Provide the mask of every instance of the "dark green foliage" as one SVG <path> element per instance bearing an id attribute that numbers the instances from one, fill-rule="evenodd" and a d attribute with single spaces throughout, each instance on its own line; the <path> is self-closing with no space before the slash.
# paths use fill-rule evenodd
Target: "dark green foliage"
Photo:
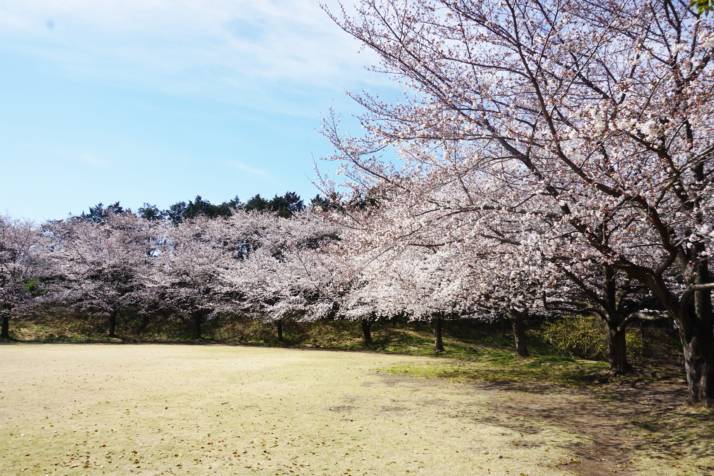
<path id="1" fill-rule="evenodd" d="M 168 217 L 173 224 L 177 224 L 183 221 L 186 211 L 187 206 L 185 202 L 177 202 L 169 207 L 169 209 L 165 211 L 166 216 Z"/>
<path id="2" fill-rule="evenodd" d="M 98 223 L 103 222 L 109 214 L 115 214 L 130 213 L 130 210 L 125 210 L 120 204 L 120 202 L 116 202 L 105 207 L 101 202 L 93 207 L 89 208 L 88 212 L 83 212 L 80 216 L 81 219 Z"/>
<path id="3" fill-rule="evenodd" d="M 289 218 L 304 209 L 304 204 L 299 195 L 294 192 L 288 192 L 281 196 L 277 195 L 268 201 L 258 194 L 247 201 L 243 208 L 247 211 L 268 212 L 274 212 L 279 216 L 285 218 Z"/>
<path id="4" fill-rule="evenodd" d="M 300 196 L 294 192 L 287 192 L 283 195 L 276 195 L 270 200 L 266 200 L 259 193 L 243 204 L 237 196 L 230 200 L 218 204 L 214 204 L 198 195 L 193 201 L 181 201 L 173 204 L 167 210 L 162 210 L 155 205 L 146 202 L 137 210 L 137 215 L 145 219 L 152 221 L 167 219 L 174 224 L 180 223 L 184 220 L 202 216 L 211 219 L 231 216 L 235 210 L 243 209 L 247 211 L 266 212 L 272 212 L 283 218 L 289 218 L 306 208 Z M 105 220 L 109 214 L 133 213 L 130 209 L 125 209 L 117 202 L 106 207 L 101 203 L 89 208 L 88 212 L 83 212 L 79 218 L 99 223 Z M 325 200 L 325 206 L 330 202 Z"/>
<path id="5" fill-rule="evenodd" d="M 230 204 L 232 202 L 226 202 L 216 205 L 212 204 L 210 201 L 202 199 L 201 195 L 196 197 L 193 201 L 188 203 L 184 212 L 184 218 L 190 219 L 200 216 L 204 216 L 211 219 L 219 217 L 228 217 L 232 215 L 232 211 L 233 209 Z"/>
<path id="6" fill-rule="evenodd" d="M 203 216 L 211 219 L 221 217 L 227 217 L 231 216 L 234 210 L 240 207 L 240 202 L 238 197 L 220 204 L 214 204 L 198 195 L 193 201 L 185 202 L 178 202 L 170 206 L 168 210 L 161 212 L 161 216 L 168 217 L 172 223 L 177 224 L 184 220 Z"/>
<path id="7" fill-rule="evenodd" d="M 379 207 L 379 200 L 371 192 L 366 195 L 362 195 L 354 197 L 347 205 L 348 208 L 357 209 L 361 210 L 373 207 Z"/>
<path id="8" fill-rule="evenodd" d="M 276 195 L 270 202 L 270 207 L 271 211 L 277 213 L 279 217 L 288 218 L 304 209 L 304 204 L 299 195 L 294 192 L 288 192 L 281 196 Z"/>
<path id="9" fill-rule="evenodd" d="M 323 197 L 318 193 L 314 198 L 311 199 L 310 203 L 310 207 L 324 211 L 328 211 L 331 207 L 331 201 L 328 199 Z"/>
<path id="10" fill-rule="evenodd" d="M 148 203 L 144 203 L 144 205 L 138 209 L 138 215 L 143 218 L 150 221 L 155 221 L 160 219 L 165 216 L 165 212 L 161 211 L 157 206 Z"/>
<path id="11" fill-rule="evenodd" d="M 42 295 L 42 289 L 41 284 L 39 280 L 33 278 L 25 282 L 24 286 L 26 291 L 30 296 L 35 297 Z"/>
<path id="12" fill-rule="evenodd" d="M 258 194 L 248 200 L 244 206 L 245 211 L 252 211 L 263 212 L 269 210 L 269 202 L 263 198 Z"/>
<path id="13" fill-rule="evenodd" d="M 225 206 L 226 204 L 229 208 L 234 209 L 239 209 L 243 207 L 242 203 L 237 195 L 234 198 L 224 203 Z"/>

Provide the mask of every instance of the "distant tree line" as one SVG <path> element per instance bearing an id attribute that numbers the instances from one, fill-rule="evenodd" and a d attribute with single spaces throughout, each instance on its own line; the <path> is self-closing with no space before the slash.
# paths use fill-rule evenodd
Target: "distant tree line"
<path id="1" fill-rule="evenodd" d="M 150 221 L 161 220 L 168 220 L 175 224 L 179 224 L 185 220 L 200 217 L 205 217 L 211 219 L 221 217 L 229 217 L 239 210 L 246 211 L 271 212 L 282 218 L 289 218 L 306 209 L 304 201 L 297 193 L 289 191 L 281 195 L 276 195 L 271 199 L 266 199 L 258 193 L 245 202 L 241 201 L 238 196 L 218 204 L 213 203 L 199 195 L 193 200 L 176 202 L 164 210 L 153 204 L 145 203 L 136 211 L 138 216 Z M 109 214 L 120 214 L 132 211 L 123 207 L 119 201 L 105 206 L 102 202 L 90 207 L 87 211 L 81 213 L 80 217 L 86 220 L 98 222 L 105 220 Z M 318 194 L 311 199 L 308 206 L 326 210 L 331 206 L 330 200 Z"/>

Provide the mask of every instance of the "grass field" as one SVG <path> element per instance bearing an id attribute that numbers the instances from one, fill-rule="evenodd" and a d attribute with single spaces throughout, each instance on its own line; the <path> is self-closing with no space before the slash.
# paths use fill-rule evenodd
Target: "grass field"
<path id="1" fill-rule="evenodd" d="M 497 358 L 469 361 L 385 354 L 203 345 L 126 345 L 8 344 L 0 347 L 0 474 L 380 474 L 476 475 L 641 474 L 710 474 L 714 469 L 714 427 L 710 413 L 681 406 L 681 385 L 663 382 L 629 390 L 620 387 L 593 392 L 545 376 L 543 362 L 533 359 L 517 364 Z M 505 369 L 512 378 L 497 379 L 498 369 Z"/>

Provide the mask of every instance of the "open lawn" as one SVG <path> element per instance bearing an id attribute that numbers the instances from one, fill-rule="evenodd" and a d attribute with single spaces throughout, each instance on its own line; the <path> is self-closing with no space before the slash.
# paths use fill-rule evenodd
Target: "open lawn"
<path id="1" fill-rule="evenodd" d="M 203 345 L 71 345 L 12 344 L 0 346 L 0 474 L 388 474 L 469 475 L 498 474 L 524 475 L 571 474 L 712 474 L 714 470 L 714 426 L 707 410 L 683 407 L 681 384 L 663 381 L 638 386 L 637 382 L 591 391 L 558 378 L 549 380 L 542 361 L 532 359 L 517 363 L 488 359 L 464 362 L 451 359 L 367 353 Z M 504 379 L 495 378 L 500 367 L 506 370 Z"/>

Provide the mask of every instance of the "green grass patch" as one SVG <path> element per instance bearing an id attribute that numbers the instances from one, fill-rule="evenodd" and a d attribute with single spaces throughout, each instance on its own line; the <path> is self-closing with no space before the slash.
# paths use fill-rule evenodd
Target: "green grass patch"
<path id="1" fill-rule="evenodd" d="M 608 365 L 602 362 L 551 355 L 544 355 L 525 358 L 510 356 L 497 348 L 490 352 L 483 351 L 481 360 L 455 361 L 433 364 L 424 364 L 420 363 L 397 365 L 384 369 L 385 373 L 421 378 L 442 378 L 459 382 L 475 381 L 508 384 L 554 384 L 572 386 L 583 386 L 599 381 L 606 381 L 608 374 Z"/>

